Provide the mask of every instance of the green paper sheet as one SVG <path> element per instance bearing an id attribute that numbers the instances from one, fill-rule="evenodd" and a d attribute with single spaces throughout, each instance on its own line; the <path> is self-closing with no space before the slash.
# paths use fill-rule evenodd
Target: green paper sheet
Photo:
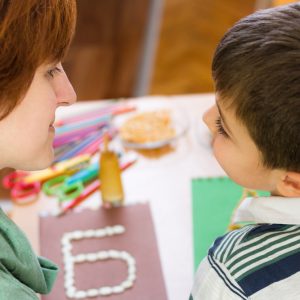
<path id="1" fill-rule="evenodd" d="M 233 212 L 242 196 L 243 188 L 235 183 L 227 177 L 220 177 L 218 178 L 201 178 L 192 180 L 192 198 L 193 220 L 194 257 L 194 265 L 195 271 L 200 262 L 207 254 L 209 248 L 217 237 L 222 235 L 226 232 Z M 258 194 L 262 196 L 266 196 L 270 193 L 258 191 Z"/>

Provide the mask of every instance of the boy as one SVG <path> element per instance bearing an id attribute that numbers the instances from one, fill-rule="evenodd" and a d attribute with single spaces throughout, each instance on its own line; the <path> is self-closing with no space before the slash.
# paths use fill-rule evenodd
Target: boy
<path id="1" fill-rule="evenodd" d="M 231 179 L 246 188 L 270 191 L 272 196 L 263 198 L 248 198 L 243 201 L 234 217 L 234 222 L 246 221 L 255 223 L 230 232 L 216 240 L 198 269 L 190 298 L 195 300 L 244 299 L 260 300 L 277 299 L 291 300 L 300 299 L 300 3 L 294 3 L 289 5 L 257 12 L 243 19 L 227 32 L 218 46 L 213 61 L 212 69 L 216 87 L 216 104 L 203 117 L 213 136 L 213 149 L 215 157 Z"/>

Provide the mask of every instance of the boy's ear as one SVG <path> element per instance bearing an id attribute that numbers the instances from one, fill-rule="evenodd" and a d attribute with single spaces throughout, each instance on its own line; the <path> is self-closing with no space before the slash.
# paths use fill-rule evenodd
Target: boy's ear
<path id="1" fill-rule="evenodd" d="M 277 185 L 277 191 L 282 195 L 286 197 L 299 197 L 300 195 L 300 173 L 294 172 L 286 172 L 283 178 L 280 179 Z"/>

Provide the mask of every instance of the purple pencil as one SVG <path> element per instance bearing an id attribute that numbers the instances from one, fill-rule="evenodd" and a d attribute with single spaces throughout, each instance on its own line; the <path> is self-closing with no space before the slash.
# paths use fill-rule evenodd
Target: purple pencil
<path id="1" fill-rule="evenodd" d="M 109 114 L 112 111 L 117 107 L 121 105 L 119 104 L 112 104 L 104 107 L 81 114 L 69 117 L 59 121 L 56 124 L 60 126 L 63 125 L 72 123 L 80 121 L 94 117 L 98 117 Z"/>
<path id="2" fill-rule="evenodd" d="M 62 134 L 56 137 L 55 138 L 53 144 L 54 147 L 58 147 L 75 140 L 81 139 L 85 137 L 87 135 L 104 127 L 107 126 L 107 122 L 103 122 L 89 127 L 77 130 L 76 130 Z"/>
<path id="3" fill-rule="evenodd" d="M 91 154 L 91 155 L 99 151 L 99 145 L 103 143 L 103 139 L 104 133 L 100 138 L 96 140 L 92 143 L 81 150 L 77 155 L 87 154 Z M 108 132 L 109 139 L 111 139 L 116 135 L 117 131 L 118 130 L 112 129 Z"/>
<path id="4" fill-rule="evenodd" d="M 98 132 L 90 134 L 89 136 L 85 138 L 82 142 L 71 149 L 65 153 L 64 153 L 55 159 L 55 162 L 59 162 L 64 160 L 69 159 L 73 157 L 78 155 L 81 151 L 83 149 L 93 143 L 101 137 L 103 136 L 103 132 L 101 131 L 99 132 L 98 130 Z"/>

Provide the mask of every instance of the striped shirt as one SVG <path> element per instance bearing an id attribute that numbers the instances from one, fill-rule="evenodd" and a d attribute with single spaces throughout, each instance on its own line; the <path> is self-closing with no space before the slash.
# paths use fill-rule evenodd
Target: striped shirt
<path id="1" fill-rule="evenodd" d="M 232 231 L 217 239 L 209 250 L 207 256 L 201 263 L 196 274 L 190 300 L 231 300 L 240 299 L 263 300 L 289 300 L 300 299 L 300 198 L 264 197 L 259 198 L 246 198 L 234 215 L 234 222 L 252 222 L 252 225 L 247 225 L 237 230 Z"/>

